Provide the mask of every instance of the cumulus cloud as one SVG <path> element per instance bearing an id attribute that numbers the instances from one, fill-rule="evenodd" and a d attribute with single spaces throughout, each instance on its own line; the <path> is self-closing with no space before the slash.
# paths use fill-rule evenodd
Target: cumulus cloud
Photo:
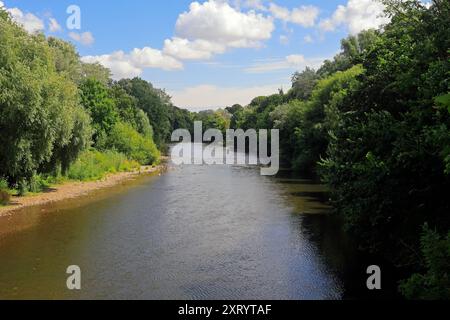
<path id="1" fill-rule="evenodd" d="M 49 22 L 48 27 L 49 25 L 49 31 L 54 33 L 62 30 L 62 28 L 58 22 L 55 18 L 49 18 Z"/>
<path id="2" fill-rule="evenodd" d="M 145 47 L 141 49 L 136 48 L 128 54 L 122 51 L 117 51 L 110 54 L 95 56 L 86 56 L 81 58 L 83 62 L 90 63 L 99 63 L 111 70 L 114 79 L 131 78 L 138 76 L 140 76 L 145 68 L 160 68 L 166 70 L 178 70 L 183 68 L 183 65 L 178 61 L 172 57 L 164 55 L 160 50 L 153 49 L 148 47 Z"/>
<path id="3" fill-rule="evenodd" d="M 226 46 L 218 43 L 207 41 L 208 40 L 199 39 L 192 41 L 191 40 L 175 37 L 174 38 L 165 40 L 163 52 L 166 54 L 182 60 L 206 60 L 211 58 L 215 54 L 220 54 L 226 52 Z"/>
<path id="4" fill-rule="evenodd" d="M 209 59 L 215 54 L 219 54 L 223 53 L 230 48 L 249 48 L 260 47 L 263 41 L 270 39 L 275 28 L 272 18 L 259 14 L 252 10 L 248 12 L 242 12 L 237 9 L 230 6 L 227 2 L 215 0 L 210 0 L 203 3 L 194 2 L 190 4 L 189 10 L 179 15 L 175 26 L 176 32 L 176 36 L 165 41 L 164 52 L 179 59 Z M 254 1 L 251 5 L 258 5 Z"/>
<path id="5" fill-rule="evenodd" d="M 182 69 L 183 67 L 181 63 L 172 57 L 165 55 L 159 50 L 154 49 L 147 47 L 140 49 L 135 49 L 130 53 L 131 61 L 134 66 L 141 68 L 160 68 L 164 70 L 173 70 Z"/>
<path id="6" fill-rule="evenodd" d="M 237 43 L 242 44 L 270 39 L 274 26 L 272 19 L 261 14 L 257 14 L 253 11 L 246 13 L 240 12 L 233 8 L 227 3 L 213 0 L 210 0 L 201 4 L 197 2 L 191 3 L 189 11 L 181 14 L 176 23 L 176 31 L 179 36 L 189 39 L 201 39 L 211 41 L 216 41 L 227 44 L 233 44 Z"/>
<path id="7" fill-rule="evenodd" d="M 95 39 L 91 32 L 75 33 L 77 32 L 70 32 L 69 35 L 70 38 L 77 42 L 81 43 L 81 44 L 86 46 L 91 45 L 95 42 Z"/>
<path id="8" fill-rule="evenodd" d="M 86 56 L 81 58 L 82 61 L 86 63 L 99 63 L 105 67 L 110 69 L 114 79 L 129 78 L 139 76 L 143 70 L 133 65 L 128 55 L 127 55 L 122 51 L 117 51 L 110 54 L 103 55 L 97 56 Z"/>
<path id="9" fill-rule="evenodd" d="M 336 10 L 330 18 L 321 21 L 319 25 L 321 30 L 327 32 L 336 30 L 338 27 L 345 26 L 351 34 L 356 34 L 363 30 L 380 27 L 380 26 L 389 22 L 389 18 L 384 15 L 384 5 L 378 1 L 374 0 L 349 0 L 347 5 L 339 5 Z"/>
<path id="10" fill-rule="evenodd" d="M 277 84 L 273 84 L 260 86 L 242 87 L 224 87 L 207 84 L 190 87 L 177 91 L 171 91 L 169 92 L 175 105 L 194 111 L 198 111 L 208 109 L 215 109 L 232 105 L 236 103 L 243 105 L 249 104 L 254 97 L 259 96 L 277 93 L 279 88 L 283 87 L 287 88 L 291 87 L 288 83 L 284 84 L 281 83 Z"/>
<path id="11" fill-rule="evenodd" d="M 316 58 L 308 59 L 301 55 L 293 54 L 295 55 L 289 55 L 282 59 L 275 59 L 267 61 L 258 62 L 247 68 L 244 71 L 248 73 L 262 73 L 273 72 L 288 69 L 302 69 L 308 66 L 309 67 L 315 68 L 319 67 L 322 63 L 324 59 L 322 58 Z"/>
<path id="12" fill-rule="evenodd" d="M 269 9 L 275 18 L 282 20 L 285 22 L 289 22 L 300 25 L 304 27 L 313 27 L 318 17 L 320 10 L 316 7 L 311 5 L 303 6 L 290 10 L 287 8 L 279 6 L 273 3 L 270 3 Z"/>
<path id="13" fill-rule="evenodd" d="M 2 2 L 0 6 L 5 8 L 7 12 L 9 12 L 13 20 L 24 27 L 24 28 L 27 32 L 32 33 L 38 32 L 44 30 L 44 22 L 39 18 L 33 14 L 31 13 L 25 13 L 19 9 L 17 8 L 6 8 Z"/>

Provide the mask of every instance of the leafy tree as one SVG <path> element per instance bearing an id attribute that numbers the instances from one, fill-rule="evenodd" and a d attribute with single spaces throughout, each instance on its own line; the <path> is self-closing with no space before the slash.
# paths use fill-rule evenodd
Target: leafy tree
<path id="1" fill-rule="evenodd" d="M 292 78 L 292 88 L 288 94 L 289 99 L 308 100 L 310 97 L 315 86 L 320 78 L 320 77 L 315 70 L 308 67 L 306 67 L 304 71 L 295 73 Z"/>
<path id="2" fill-rule="evenodd" d="M 363 56 L 364 73 L 359 77 L 360 84 L 349 93 L 344 100 L 347 110 L 333 126 L 332 139 L 325 164 L 325 177 L 331 188 L 332 197 L 337 212 L 343 216 L 347 227 L 356 237 L 361 247 L 382 253 L 398 265 L 416 265 L 416 256 L 410 248 L 419 248 L 417 233 L 425 221 L 441 233 L 449 230 L 447 191 L 450 186 L 449 176 L 446 172 L 446 152 L 450 142 L 449 137 L 450 117 L 443 107 L 438 105 L 436 98 L 448 94 L 448 72 L 450 65 L 448 57 L 450 5 L 447 1 L 434 1 L 432 6 L 428 9 L 416 1 L 389 1 L 388 6 L 392 19 L 371 47 Z"/>
<path id="3" fill-rule="evenodd" d="M 86 79 L 80 86 L 81 98 L 81 102 L 84 107 L 89 113 L 91 117 L 94 130 L 94 138 L 95 146 L 102 148 L 106 135 L 107 137 L 115 125 L 119 120 L 119 114 L 115 102 L 110 93 L 109 88 L 104 85 L 100 82 L 94 79 Z"/>
<path id="4" fill-rule="evenodd" d="M 66 76 L 59 74 L 56 67 L 55 52 L 49 45 L 44 36 L 40 34 L 30 35 L 21 27 L 12 21 L 8 14 L 0 9 L 0 88 L 0 129 L 2 133 L 0 137 L 0 176 L 6 176 L 11 184 L 16 184 L 20 182 L 24 185 L 42 168 L 49 162 L 68 164 L 87 143 L 78 144 L 75 138 L 78 134 L 75 130 L 78 122 L 83 122 L 83 127 L 89 130 L 89 120 L 82 112 L 78 104 L 77 88 Z M 65 149 L 71 149 L 70 157 L 64 159 L 58 151 Z"/>
<path id="5" fill-rule="evenodd" d="M 118 85 L 122 87 L 127 93 L 137 99 L 138 107 L 142 109 L 148 116 L 151 124 L 154 129 L 154 140 L 159 147 L 164 146 L 165 143 L 170 140 L 171 132 L 171 126 L 169 110 L 170 106 L 170 98 L 164 91 L 154 88 L 151 83 L 149 83 L 139 78 L 135 78 L 133 79 L 124 79 L 119 81 Z"/>
<path id="6" fill-rule="evenodd" d="M 98 81 L 104 85 L 109 85 L 111 82 L 111 71 L 107 68 L 104 67 L 98 63 L 87 63 L 81 62 L 81 82 L 85 79 L 94 79 Z"/>
<path id="7" fill-rule="evenodd" d="M 379 36 L 379 31 L 373 30 L 365 30 L 356 35 L 347 37 L 341 41 L 341 52 L 334 57 L 333 61 L 326 60 L 318 70 L 317 75 L 323 78 L 329 76 L 338 71 L 344 71 L 362 62 L 363 57 L 377 40 Z"/>

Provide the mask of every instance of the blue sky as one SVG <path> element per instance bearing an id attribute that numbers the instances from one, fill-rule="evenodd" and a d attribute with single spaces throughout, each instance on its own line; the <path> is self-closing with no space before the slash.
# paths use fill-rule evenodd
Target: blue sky
<path id="1" fill-rule="evenodd" d="M 307 66 L 318 67 L 324 59 L 331 57 L 339 51 L 340 39 L 363 29 L 378 26 L 387 20 L 381 17 L 382 5 L 373 0 L 351 0 L 303 1 L 281 0 L 268 1 L 260 0 L 211 0 L 198 2 L 183 0 L 150 1 L 146 0 L 111 1 L 62 0 L 1 0 L 16 20 L 24 25 L 30 32 L 39 31 L 73 42 L 86 62 L 98 61 L 111 69 L 115 78 L 139 76 L 166 90 L 172 97 L 176 105 L 194 110 L 221 107 L 235 103 L 248 104 L 253 96 L 272 94 L 282 87 L 288 90 L 292 73 Z M 81 11 L 81 29 L 68 30 L 66 22 L 70 15 L 66 12 L 69 5 L 77 5 Z"/>

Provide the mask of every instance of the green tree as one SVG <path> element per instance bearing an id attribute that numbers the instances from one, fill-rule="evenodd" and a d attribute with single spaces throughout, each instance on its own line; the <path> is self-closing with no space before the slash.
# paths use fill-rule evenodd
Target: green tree
<path id="1" fill-rule="evenodd" d="M 2 134 L 0 138 L 0 176 L 7 177 L 11 184 L 18 184 L 21 180 L 23 185 L 33 177 L 38 171 L 48 167 L 48 162 L 61 163 L 66 163 L 75 157 L 88 143 L 79 144 L 74 139 L 77 135 L 76 129 L 77 123 L 83 122 L 83 127 L 89 130 L 89 121 L 79 107 L 77 89 L 75 84 L 57 70 L 55 52 L 42 34 L 30 35 L 21 27 L 12 21 L 8 14 L 0 9 L 0 127 Z M 58 151 L 69 148 L 73 151 L 69 158 L 63 158 Z M 74 144 L 78 144 L 78 149 Z"/>
<path id="2" fill-rule="evenodd" d="M 119 81 L 118 85 L 122 87 L 127 93 L 137 99 L 137 104 L 148 116 L 151 124 L 154 129 L 154 139 L 156 144 L 160 147 L 164 146 L 166 142 L 170 140 L 171 135 L 170 108 L 170 98 L 164 91 L 154 88 L 151 83 L 149 83 L 139 78 L 135 78 L 133 79 L 124 79 Z"/>
<path id="3" fill-rule="evenodd" d="M 86 79 L 80 86 L 81 98 L 81 102 L 84 107 L 89 113 L 91 117 L 94 130 L 94 140 L 95 146 L 102 148 L 103 146 L 104 140 L 109 134 L 115 125 L 119 120 L 119 114 L 115 104 L 115 102 L 111 95 L 109 88 L 100 82 L 94 79 Z"/>
<path id="4" fill-rule="evenodd" d="M 449 177 L 446 173 L 446 152 L 450 143 L 449 136 L 450 118 L 444 107 L 438 105 L 436 98 L 448 94 L 448 71 L 450 67 L 448 56 L 450 13 L 450 3 L 446 1 L 434 1 L 431 7 L 427 8 L 417 1 L 387 1 L 391 21 L 363 57 L 362 63 L 365 71 L 358 79 L 360 84 L 348 93 L 343 101 L 347 111 L 341 114 L 332 129 L 332 139 L 325 163 L 325 178 L 331 188 L 332 199 L 338 213 L 342 215 L 347 227 L 357 239 L 360 246 L 369 250 L 381 252 L 397 265 L 417 265 L 415 252 L 419 246 L 417 234 L 424 222 L 428 222 L 432 228 L 436 227 L 440 234 L 449 230 L 447 191 L 450 187 Z"/>

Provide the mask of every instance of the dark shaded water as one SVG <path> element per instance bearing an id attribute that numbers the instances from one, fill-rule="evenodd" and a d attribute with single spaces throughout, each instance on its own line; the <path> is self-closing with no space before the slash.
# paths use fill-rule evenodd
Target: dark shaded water
<path id="1" fill-rule="evenodd" d="M 182 299 L 338 299 L 352 297 L 366 284 L 356 276 L 367 268 L 356 261 L 354 252 L 340 231 L 340 227 L 327 214 L 329 209 L 323 202 L 326 198 L 323 187 L 312 181 L 293 178 L 286 174 L 275 177 L 261 177 L 257 168 L 225 166 L 186 166 L 173 168 L 161 176 L 149 177 L 93 195 L 89 198 L 33 209 L 17 215 L 15 225 L 27 227 L 0 238 L 0 298 L 71 298 Z M 82 272 L 82 290 L 74 292 L 66 289 L 66 268 L 70 265 L 80 265 Z M 5 224 L 6 218 L 0 218 L 0 224 Z"/>

